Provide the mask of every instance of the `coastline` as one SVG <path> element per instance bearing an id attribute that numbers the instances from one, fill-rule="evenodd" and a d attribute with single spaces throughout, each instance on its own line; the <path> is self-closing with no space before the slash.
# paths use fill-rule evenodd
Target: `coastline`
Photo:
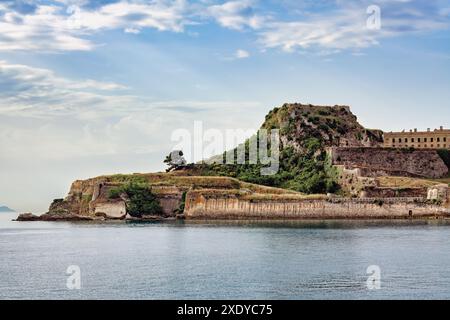
<path id="1" fill-rule="evenodd" d="M 288 190 L 246 183 L 233 178 L 219 177 L 190 176 L 170 173 L 154 173 L 152 174 L 137 174 L 125 176 L 104 176 L 73 182 L 66 198 L 54 200 L 50 206 L 48 212 L 39 216 L 31 213 L 24 213 L 18 216 L 17 221 L 102 221 L 106 220 L 147 221 L 162 221 L 180 219 L 192 220 L 197 219 L 219 220 L 248 219 L 288 220 L 355 219 L 381 219 L 450 218 L 450 205 L 448 187 L 432 186 L 423 190 L 419 196 L 387 197 L 345 197 L 332 194 L 324 194 L 308 195 Z M 110 198 L 111 191 L 130 181 L 144 181 L 160 206 L 159 213 L 135 215 L 128 211 L 128 201 L 127 197 Z M 432 199 L 427 195 L 440 196 Z"/>

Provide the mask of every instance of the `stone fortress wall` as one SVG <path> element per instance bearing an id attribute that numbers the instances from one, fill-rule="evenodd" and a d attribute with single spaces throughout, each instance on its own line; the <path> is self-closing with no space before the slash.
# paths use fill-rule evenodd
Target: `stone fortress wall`
<path id="1" fill-rule="evenodd" d="M 261 200 L 257 201 L 246 199 L 231 195 L 223 196 L 217 194 L 212 196 L 206 191 L 189 192 L 186 199 L 185 216 L 191 219 L 359 219 L 392 219 L 438 217 L 450 215 L 450 211 L 442 206 L 431 204 L 426 200 L 421 198 L 353 199 L 349 198 L 298 200 L 293 201 L 279 200 Z"/>
<path id="2" fill-rule="evenodd" d="M 449 203 L 446 193 L 448 189 L 448 185 L 444 184 L 435 186 L 431 188 L 425 186 L 417 187 L 383 187 L 379 185 L 377 177 L 385 176 L 408 177 L 427 179 L 443 178 L 449 175 L 449 170 L 447 166 L 435 149 L 366 148 L 349 148 L 335 147 L 328 150 L 332 165 L 337 169 L 339 183 L 345 191 L 353 196 L 361 198 L 391 198 L 418 197 L 430 200 L 437 200 Z"/>
<path id="3" fill-rule="evenodd" d="M 334 147 L 329 150 L 331 158 L 332 164 L 343 166 L 348 170 L 359 170 L 359 175 L 366 177 L 389 176 L 402 176 L 424 178 L 441 178 L 448 175 L 449 169 L 439 155 L 436 150 L 430 149 L 411 150 L 407 149 L 375 148 L 356 148 Z"/>

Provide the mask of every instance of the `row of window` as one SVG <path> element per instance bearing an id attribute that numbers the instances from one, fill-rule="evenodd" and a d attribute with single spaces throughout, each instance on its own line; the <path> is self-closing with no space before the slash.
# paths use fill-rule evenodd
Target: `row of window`
<path id="1" fill-rule="evenodd" d="M 410 145 L 410 146 L 406 144 L 407 145 L 400 145 L 397 147 L 407 147 L 422 148 L 422 146 L 422 145 Z M 437 143 L 436 148 L 450 148 L 450 145 L 443 144 L 443 145 L 438 144 Z M 428 146 L 426 143 L 425 145 L 423 145 L 423 148 L 428 148 Z M 429 147 L 432 148 L 434 148 L 434 146 L 432 143 Z M 392 147 L 396 147 L 397 146 L 393 144 Z"/>
<path id="2" fill-rule="evenodd" d="M 404 142 L 405 143 L 409 143 L 408 138 L 404 138 L 402 142 L 402 139 L 403 138 L 398 138 L 396 142 L 396 139 L 394 137 L 392 140 L 392 143 L 396 143 L 397 142 L 400 143 Z M 423 140 L 424 144 L 428 142 L 428 138 L 426 138 L 420 139 L 422 138 L 417 138 L 417 143 L 421 143 Z M 445 142 L 447 141 L 447 137 L 443 137 L 442 140 L 440 137 L 436 137 L 436 142 L 441 142 L 441 139 L 444 143 Z M 416 138 L 411 138 L 410 141 L 411 143 L 415 143 Z M 435 139 L 433 138 L 429 138 L 429 142 L 434 142 Z"/>

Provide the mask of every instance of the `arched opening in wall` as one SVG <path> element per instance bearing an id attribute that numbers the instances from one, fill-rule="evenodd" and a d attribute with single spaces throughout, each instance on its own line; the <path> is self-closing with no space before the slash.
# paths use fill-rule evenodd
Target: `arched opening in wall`
<path id="1" fill-rule="evenodd" d="M 412 217 L 413 215 L 413 211 L 411 210 L 409 210 L 409 217 Z"/>

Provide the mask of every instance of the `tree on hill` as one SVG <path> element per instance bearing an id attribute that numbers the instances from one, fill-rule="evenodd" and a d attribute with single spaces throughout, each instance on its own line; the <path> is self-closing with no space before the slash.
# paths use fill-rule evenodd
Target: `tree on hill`
<path id="1" fill-rule="evenodd" d="M 177 170 L 186 166 L 187 163 L 183 155 L 184 155 L 182 151 L 180 150 L 177 150 L 173 151 L 165 158 L 164 163 L 169 166 L 166 170 L 166 172 Z"/>

